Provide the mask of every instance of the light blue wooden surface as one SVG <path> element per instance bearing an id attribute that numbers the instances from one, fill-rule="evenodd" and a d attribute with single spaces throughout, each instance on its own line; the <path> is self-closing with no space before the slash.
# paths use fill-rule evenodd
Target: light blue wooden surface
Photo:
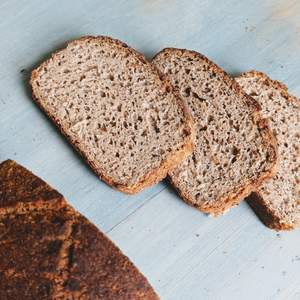
<path id="1" fill-rule="evenodd" d="M 204 54 L 233 76 L 252 69 L 263 71 L 273 78 L 283 82 L 289 87 L 290 92 L 300 98 L 300 0 L 259 0 L 245 1 L 241 0 L 165 1 L 161 0 L 129 1 L 29 1 L 0 1 L 0 161 L 10 158 L 27 167 L 65 195 L 70 204 L 86 216 L 111 238 L 145 275 L 163 300 L 180 299 L 300 299 L 300 231 L 278 233 L 270 230 L 263 225 L 245 202 L 232 209 L 224 216 L 212 219 L 184 203 L 166 180 L 134 196 L 129 196 L 113 190 L 101 182 L 53 124 L 32 100 L 28 84 L 31 71 L 55 51 L 65 46 L 70 41 L 85 35 L 106 35 L 120 39 L 145 55 L 149 60 L 161 49 L 168 46 L 195 50 Z"/>

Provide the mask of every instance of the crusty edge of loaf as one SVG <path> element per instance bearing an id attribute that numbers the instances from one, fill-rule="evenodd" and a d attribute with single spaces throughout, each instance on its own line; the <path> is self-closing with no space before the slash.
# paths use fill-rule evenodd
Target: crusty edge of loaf
<path id="1" fill-rule="evenodd" d="M 292 226 L 289 224 L 282 222 L 280 222 L 280 218 L 270 209 L 260 193 L 256 190 L 250 194 L 250 196 L 245 199 L 250 206 L 253 210 L 258 216 L 261 221 L 268 227 L 277 231 L 282 230 L 291 231 L 299 228 L 299 226 Z M 275 80 L 271 80 L 265 73 L 258 71 L 253 70 L 248 72 L 243 73 L 238 77 L 241 78 L 254 77 L 258 77 L 262 80 L 268 85 L 272 85 L 275 89 L 280 89 L 284 97 L 288 97 L 290 101 L 293 101 L 299 103 L 299 100 L 294 96 L 288 93 L 288 88 L 282 83 Z"/>
<path id="2" fill-rule="evenodd" d="M 296 229 L 297 229 L 297 227 L 288 225 L 288 224 L 280 222 L 280 218 L 273 213 L 268 206 L 258 191 L 253 191 L 245 200 L 263 223 L 269 228 L 277 231 L 282 230 L 290 231 Z"/>
<path id="3" fill-rule="evenodd" d="M 52 120 L 66 137 L 72 145 L 81 155 L 99 177 L 114 189 L 118 190 L 130 195 L 139 193 L 140 191 L 156 184 L 167 176 L 167 173 L 172 171 L 175 167 L 185 160 L 193 151 L 195 141 L 196 137 L 196 133 L 193 120 L 187 107 L 179 92 L 170 84 L 167 82 L 166 75 L 159 71 L 155 65 L 148 62 L 144 56 L 121 41 L 104 36 L 100 36 L 96 37 L 92 36 L 86 36 L 75 40 L 68 44 L 66 48 L 57 51 L 52 54 L 51 58 L 63 51 L 72 44 L 75 44 L 79 41 L 98 39 L 105 39 L 113 41 L 125 48 L 135 55 L 142 63 L 150 65 L 152 72 L 156 74 L 164 86 L 171 91 L 172 91 L 176 98 L 178 104 L 181 108 L 186 118 L 186 125 L 184 129 L 190 137 L 186 143 L 170 157 L 161 162 L 161 164 L 157 169 L 141 179 L 138 183 L 132 186 L 126 186 L 115 182 L 112 178 L 108 178 L 96 168 L 92 161 L 87 158 L 83 150 L 80 149 L 78 142 L 70 137 L 63 128 L 63 126 L 58 124 L 54 117 L 39 100 L 34 91 L 33 86 L 33 82 L 39 69 L 47 65 L 50 59 L 41 64 L 38 68 L 32 71 L 30 82 L 30 86 L 33 98 L 36 102 Z"/>
<path id="4" fill-rule="evenodd" d="M 53 199 L 48 199 L 48 201 L 45 201 L 42 199 L 26 202 L 20 201 L 14 204 L 9 205 L 0 207 L 0 217 L 4 215 L 16 213 L 17 214 L 25 214 L 29 211 L 52 210 L 58 210 L 65 206 L 67 203 L 63 195 L 39 177 L 24 167 L 20 165 L 11 159 L 8 159 L 0 163 L 0 174 L 2 168 L 7 166 L 11 168 L 18 167 L 25 171 L 30 173 L 34 175 L 35 177 L 39 179 L 45 184 L 45 188 L 49 188 L 57 193 L 57 197 Z M 1 182 L 1 177 L 0 180 Z"/>
<path id="5" fill-rule="evenodd" d="M 22 214 L 28 214 L 29 212 L 33 212 L 41 210 L 43 211 L 48 210 L 64 210 L 73 213 L 75 219 L 73 222 L 72 227 L 77 226 L 80 224 L 86 223 L 90 226 L 93 226 L 96 230 L 98 235 L 102 236 L 109 241 L 110 245 L 113 246 L 114 250 L 118 252 L 118 255 L 123 256 L 126 261 L 130 263 L 131 267 L 148 285 L 149 293 L 149 297 L 146 299 L 153 300 L 158 300 L 160 299 L 153 288 L 148 281 L 148 279 L 141 273 L 137 267 L 121 250 L 111 239 L 94 224 L 88 219 L 75 209 L 69 204 L 67 202 L 62 194 L 56 190 L 55 190 L 60 197 L 61 201 L 58 206 L 50 206 L 46 207 L 46 206 L 38 208 L 34 206 L 30 206 L 26 211 L 8 210 L 6 214 L 12 214 L 14 213 L 19 215 Z M 35 177 L 38 178 L 45 183 L 46 186 L 54 190 L 49 184 L 23 166 L 10 159 L 8 159 L 0 163 L 0 168 L 6 165 L 11 165 L 11 167 L 19 167 L 30 173 Z M 72 236 L 74 232 L 74 227 L 72 231 L 69 235 L 67 239 L 68 240 L 72 239 L 72 244 L 74 244 L 74 239 Z M 19 201 L 19 205 L 16 207 L 23 207 L 22 203 L 25 204 L 21 201 Z M 0 221 L 3 216 L 0 212 Z M 70 270 L 70 266 L 68 266 L 68 270 Z M 67 282 L 70 278 L 68 276 Z"/>
<path id="6" fill-rule="evenodd" d="M 84 223 L 92 227 L 97 231 L 97 235 L 100 236 L 100 235 L 109 242 L 110 246 L 110 251 L 113 247 L 114 254 L 122 257 L 125 262 L 126 260 L 126 265 L 131 265 L 131 270 L 136 272 L 139 277 L 144 281 L 147 285 L 148 291 L 147 298 L 144 300 L 160 300 L 160 298 L 156 293 L 153 287 L 149 282 L 146 276 L 142 274 L 142 273 L 139 269 L 128 256 L 123 253 L 123 252 L 111 239 L 86 217 L 72 207 L 71 205 L 67 204 L 67 209 L 69 209 L 73 211 L 76 217 L 76 221 L 75 221 L 73 226 L 75 227 L 79 225 L 83 225 Z M 74 229 L 70 236 L 74 239 L 73 235 Z M 114 271 L 118 273 L 118 270 Z M 108 253 L 111 254 L 111 252 Z M 128 288 L 130 288 L 129 285 Z M 119 277 L 118 275 L 117 278 Z"/>
<path id="7" fill-rule="evenodd" d="M 242 97 L 246 98 L 246 102 L 253 108 L 254 122 L 256 123 L 261 134 L 264 138 L 266 142 L 266 147 L 270 148 L 270 160 L 273 161 L 273 167 L 261 174 L 254 180 L 236 193 L 222 198 L 215 205 L 198 205 L 194 203 L 188 197 L 176 184 L 168 174 L 168 177 L 171 183 L 175 188 L 180 196 L 185 201 L 192 206 L 193 206 L 205 213 L 213 214 L 216 216 L 232 207 L 237 205 L 254 190 L 260 186 L 265 182 L 273 178 L 276 174 L 279 168 L 280 163 L 277 143 L 271 131 L 268 120 L 263 118 L 260 112 L 261 108 L 260 104 L 245 92 L 233 78 L 218 66 L 203 55 L 197 52 L 184 49 L 169 48 L 165 48 L 154 56 L 153 61 L 160 55 L 162 55 L 167 52 L 181 51 L 181 55 L 187 54 L 199 58 L 209 65 L 211 71 L 220 74 L 231 89 L 235 89 Z"/>

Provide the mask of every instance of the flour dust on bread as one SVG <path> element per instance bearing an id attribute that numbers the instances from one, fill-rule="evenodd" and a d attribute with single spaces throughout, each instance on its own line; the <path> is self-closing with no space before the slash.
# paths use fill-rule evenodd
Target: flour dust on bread
<path id="1" fill-rule="evenodd" d="M 156 55 L 153 61 L 161 71 L 165 73 L 169 82 L 180 91 L 191 113 L 195 123 L 197 136 L 193 154 L 169 174 L 171 182 L 185 201 L 204 212 L 217 215 L 236 205 L 264 182 L 274 176 L 278 167 L 278 151 L 276 143 L 269 128 L 268 121 L 262 118 L 259 104 L 244 92 L 232 78 L 204 56 L 196 52 L 171 48 L 167 48 Z"/>
<path id="2" fill-rule="evenodd" d="M 300 101 L 294 96 L 289 94 L 286 86 L 275 80 L 271 80 L 266 74 L 256 71 L 252 71 L 243 74 L 236 79 L 242 88 L 250 95 L 262 105 L 262 113 L 264 117 L 269 119 L 272 132 L 277 140 L 280 158 L 280 167 L 278 172 L 274 178 L 266 183 L 247 198 L 247 201 L 263 222 L 272 229 L 279 230 L 291 230 L 300 228 L 300 129 Z"/>
<path id="3" fill-rule="evenodd" d="M 51 58 L 33 71 L 30 83 L 33 97 L 40 106 L 52 119 L 99 176 L 114 188 L 129 194 L 134 194 L 162 180 L 172 169 L 183 161 L 193 150 L 195 131 L 192 119 L 186 106 L 179 93 L 166 80 L 164 75 L 154 66 L 148 62 L 142 55 L 118 40 L 101 37 L 86 37 L 73 41 L 64 49 L 53 54 Z"/>
<path id="4" fill-rule="evenodd" d="M 87 219 L 69 205 L 61 194 L 32 173 L 12 160 L 7 160 L 0 164 L 0 300 L 42 299 L 71 300 L 98 300 L 102 299 L 113 300 L 117 299 L 128 300 L 160 300 L 146 279 L 133 264 L 110 239 Z"/>

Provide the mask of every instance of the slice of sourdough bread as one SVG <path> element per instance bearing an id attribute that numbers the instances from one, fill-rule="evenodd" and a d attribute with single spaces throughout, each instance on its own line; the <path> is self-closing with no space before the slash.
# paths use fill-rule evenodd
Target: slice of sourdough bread
<path id="1" fill-rule="evenodd" d="M 134 194 L 160 181 L 192 152 L 196 133 L 191 116 L 181 96 L 166 80 L 164 75 L 154 66 L 146 61 L 145 57 L 120 41 L 107 37 L 93 37 L 89 36 L 73 41 L 64 49 L 53 54 L 51 59 L 43 63 L 40 67 L 33 71 L 30 82 L 33 98 L 55 123 L 98 175 L 102 179 L 114 188 L 129 194 Z"/>
<path id="2" fill-rule="evenodd" d="M 272 80 L 262 72 L 252 71 L 243 74 L 236 79 L 244 90 L 261 104 L 263 117 L 269 118 L 271 129 L 277 141 L 280 158 L 280 167 L 276 176 L 250 195 L 246 200 L 260 218 L 269 228 L 277 230 L 291 230 L 300 228 L 300 129 L 300 101 L 295 97 L 289 94 L 286 86 L 276 80 Z"/>
<path id="3" fill-rule="evenodd" d="M 276 141 L 272 135 L 267 120 L 262 118 L 259 104 L 244 92 L 232 78 L 204 56 L 196 52 L 171 48 L 167 48 L 157 54 L 153 60 L 160 70 L 166 74 L 168 79 L 181 93 L 194 119 L 197 134 L 194 152 L 169 175 L 171 182 L 185 201 L 204 212 L 217 215 L 236 205 L 247 196 L 256 188 L 275 175 L 279 165 Z"/>

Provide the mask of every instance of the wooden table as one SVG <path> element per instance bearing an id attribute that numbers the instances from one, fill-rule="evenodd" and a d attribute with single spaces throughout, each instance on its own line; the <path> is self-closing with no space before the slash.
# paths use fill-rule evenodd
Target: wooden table
<path id="1" fill-rule="evenodd" d="M 150 60 L 161 49 L 168 46 L 195 50 L 204 54 L 233 76 L 254 69 L 262 71 L 287 85 L 292 94 L 300 97 L 300 0 L 258 0 L 246 1 L 240 0 L 166 1 L 162 0 L 68 1 L 39 1 L 11 0 L 0 2 L 0 161 L 10 158 L 25 166 L 60 191 L 73 206 L 86 216 L 108 235 L 137 266 L 148 279 L 163 300 L 222 299 L 300 299 L 300 231 L 277 233 L 265 227 L 245 202 L 232 209 L 224 216 L 210 218 L 183 202 L 166 179 L 135 196 L 129 196 L 113 190 L 97 178 L 91 169 L 70 145 L 61 133 L 32 100 L 28 83 L 31 71 L 58 49 L 65 47 L 68 42 L 85 35 L 105 35 L 120 39 L 142 53 Z"/>

